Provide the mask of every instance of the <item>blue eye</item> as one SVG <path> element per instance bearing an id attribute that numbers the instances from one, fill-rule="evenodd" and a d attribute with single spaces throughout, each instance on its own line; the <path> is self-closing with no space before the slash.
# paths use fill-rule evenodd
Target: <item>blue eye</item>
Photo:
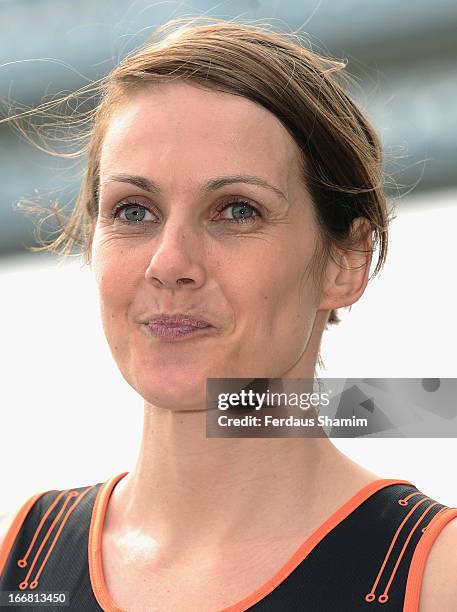
<path id="1" fill-rule="evenodd" d="M 148 208 L 132 200 L 122 202 L 115 206 L 111 214 L 112 218 L 118 218 L 123 224 L 142 225 L 145 223 L 144 219 L 146 212 L 151 212 Z M 257 208 L 245 200 L 240 199 L 236 199 L 225 203 L 218 208 L 217 212 L 221 213 L 230 207 L 239 212 L 234 214 L 235 218 L 229 219 L 221 219 L 225 222 L 241 224 L 248 224 L 254 222 L 256 218 L 261 216 Z M 121 219 L 119 214 L 125 210 L 127 214 L 134 216 L 130 218 Z M 249 213 L 253 211 L 255 215 Z M 235 216 L 240 214 L 241 210 L 241 216 Z M 127 209 L 131 209 L 130 213 Z"/>
<path id="2" fill-rule="evenodd" d="M 127 209 L 134 209 L 133 219 L 121 219 L 122 222 L 127 224 L 140 225 L 144 223 L 143 221 L 145 212 L 144 213 L 141 211 L 146 211 L 151 212 L 146 207 L 140 204 L 133 201 L 129 201 L 122 203 L 118 204 L 114 209 L 112 213 L 112 218 L 119 218 L 119 213 Z"/>
<path id="3" fill-rule="evenodd" d="M 249 203 L 250 202 L 244 200 L 236 199 L 236 200 L 226 203 L 217 211 L 222 212 L 229 208 L 233 208 L 235 210 L 241 210 L 242 215 L 249 213 L 249 209 L 255 212 L 255 216 L 243 216 L 238 218 L 230 219 L 222 219 L 225 221 L 236 223 L 250 223 L 254 222 L 256 218 L 261 216 L 257 208 Z"/>

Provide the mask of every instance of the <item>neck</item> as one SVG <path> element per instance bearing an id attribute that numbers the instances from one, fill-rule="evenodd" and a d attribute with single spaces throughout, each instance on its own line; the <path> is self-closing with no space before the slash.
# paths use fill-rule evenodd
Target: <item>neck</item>
<path id="1" fill-rule="evenodd" d="M 220 549 L 225 544 L 262 540 L 267 533 L 285 537 L 321 519 L 322 511 L 348 498 L 348 478 L 354 478 L 358 466 L 344 455 L 326 438 L 207 438 L 205 432 L 205 413 L 179 413 L 146 405 L 141 450 L 135 467 L 114 489 L 107 514 L 106 529 L 114 533 L 141 533 L 141 540 L 163 550 L 196 550 L 196 542 L 202 550 Z"/>
<path id="2" fill-rule="evenodd" d="M 327 437 L 285 438 L 207 438 L 206 431 L 206 410 L 181 412 L 155 406 L 145 401 L 143 433 L 140 452 L 133 470 L 119 482 L 113 491 L 108 505 L 104 527 L 106 534 L 113 534 L 115 542 L 123 542 L 125 551 L 138 548 L 146 558 L 158 557 L 160 551 L 166 551 L 165 558 L 173 558 L 175 552 L 197 554 L 200 550 L 206 558 L 223 546 L 265 541 L 265 537 L 291 538 L 315 528 L 361 487 L 377 478 L 376 474 L 364 469 L 340 452 Z M 322 330 L 326 320 L 324 311 L 319 311 L 307 349 L 295 365 L 282 377 L 312 379 Z"/>

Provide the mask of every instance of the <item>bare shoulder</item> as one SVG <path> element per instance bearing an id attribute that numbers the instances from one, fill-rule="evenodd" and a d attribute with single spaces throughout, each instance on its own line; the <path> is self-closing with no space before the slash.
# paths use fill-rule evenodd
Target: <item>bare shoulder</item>
<path id="1" fill-rule="evenodd" d="M 448 522 L 441 530 L 431 547 L 425 564 L 419 600 L 419 612 L 449 612 L 456 610 L 457 594 L 457 516 Z"/>

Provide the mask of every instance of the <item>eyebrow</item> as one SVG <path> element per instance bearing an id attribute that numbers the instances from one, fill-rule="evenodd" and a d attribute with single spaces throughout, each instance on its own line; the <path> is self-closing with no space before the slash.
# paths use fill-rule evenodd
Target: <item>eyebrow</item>
<path id="1" fill-rule="evenodd" d="M 226 185 L 236 183 L 245 183 L 263 187 L 273 192 L 281 198 L 288 202 L 287 198 L 283 192 L 277 187 L 267 182 L 264 178 L 250 175 L 229 175 L 216 177 L 209 180 L 202 186 L 202 192 L 207 193 L 215 191 Z M 162 192 L 159 186 L 150 179 L 142 176 L 120 173 L 111 175 L 101 183 L 102 185 L 111 182 L 119 182 L 130 183 L 143 190 L 159 196 Z"/>

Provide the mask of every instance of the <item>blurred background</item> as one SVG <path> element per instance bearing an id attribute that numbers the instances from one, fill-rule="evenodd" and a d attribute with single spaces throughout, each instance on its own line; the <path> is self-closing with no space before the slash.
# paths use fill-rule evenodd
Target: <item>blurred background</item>
<path id="1" fill-rule="evenodd" d="M 155 27 L 176 16 L 200 15 L 270 23 L 275 30 L 300 31 L 313 50 L 348 60 L 348 69 L 359 85 L 351 92 L 374 123 L 385 147 L 389 195 L 396 199 L 397 217 L 393 223 L 388 264 L 350 311 L 341 311 L 342 324 L 325 332 L 321 352 L 327 368 L 320 375 L 332 377 L 456 377 L 456 280 L 455 231 L 457 220 L 457 3 L 451 0 L 366 3 L 361 0 L 324 0 L 320 2 L 284 0 L 156 2 L 115 0 L 0 0 L 0 97 L 12 110 L 35 106 L 49 97 L 70 92 L 101 77 L 145 40 Z M 141 433 L 142 401 L 122 378 L 113 361 L 99 321 L 96 291 L 90 271 L 74 258 L 59 263 L 52 255 L 28 253 L 27 247 L 36 244 L 33 218 L 14 209 L 17 201 L 24 196 L 71 205 L 77 193 L 84 163 L 48 156 L 6 124 L 0 124 L 0 248 L 2 379 L 0 434 L 3 490 L 9 492 L 5 510 L 13 508 L 38 490 L 91 484 L 133 467 Z M 454 439 L 338 439 L 334 443 L 351 457 L 384 477 L 406 478 L 440 501 L 457 507 L 457 484 L 448 475 L 456 454 Z"/>

